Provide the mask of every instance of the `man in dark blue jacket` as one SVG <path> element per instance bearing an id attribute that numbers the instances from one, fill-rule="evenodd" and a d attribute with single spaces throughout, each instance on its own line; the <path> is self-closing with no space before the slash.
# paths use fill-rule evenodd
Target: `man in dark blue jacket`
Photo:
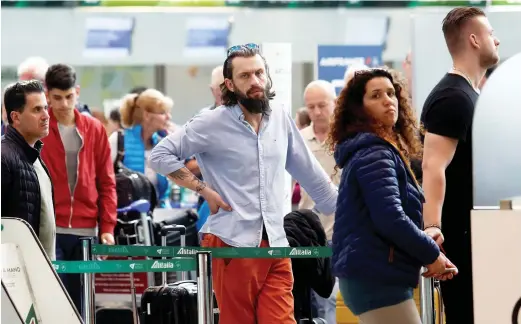
<path id="1" fill-rule="evenodd" d="M 6 133 L 1 142 L 1 202 L 2 216 L 21 218 L 29 223 L 35 232 L 48 256 L 51 260 L 55 260 L 55 217 L 54 212 L 53 189 L 49 173 L 39 154 L 44 144 L 39 140 L 49 134 L 49 115 L 47 111 L 47 103 L 42 84 L 37 80 L 30 81 L 18 82 L 6 89 L 4 99 L 6 114 L 9 125 L 6 129 Z"/>

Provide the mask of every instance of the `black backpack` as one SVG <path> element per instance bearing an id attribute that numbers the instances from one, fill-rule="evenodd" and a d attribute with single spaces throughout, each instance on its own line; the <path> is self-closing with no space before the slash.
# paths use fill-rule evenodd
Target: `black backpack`
<path id="1" fill-rule="evenodd" d="M 124 150 L 124 135 L 123 130 L 118 130 L 117 147 L 117 157 L 114 166 L 116 183 L 117 199 L 117 207 L 121 208 L 129 206 L 131 203 L 141 199 L 145 199 L 149 201 L 151 205 L 149 214 L 152 214 L 152 212 L 158 203 L 157 194 L 153 184 L 145 175 L 137 171 L 131 170 L 124 165 L 123 166 Z M 135 220 L 140 218 L 140 213 L 132 211 L 124 214 L 118 214 L 119 219 L 125 222 Z"/>

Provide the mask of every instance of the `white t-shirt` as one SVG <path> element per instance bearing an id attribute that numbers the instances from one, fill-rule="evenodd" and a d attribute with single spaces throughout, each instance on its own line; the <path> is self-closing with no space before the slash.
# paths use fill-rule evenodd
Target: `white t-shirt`
<path id="1" fill-rule="evenodd" d="M 39 240 L 48 256 L 53 262 L 56 258 L 55 246 L 56 244 L 56 227 L 53 202 L 51 181 L 38 158 L 33 164 L 33 165 L 37 174 L 40 190 L 41 201 L 39 235 Z"/>
<path id="2" fill-rule="evenodd" d="M 151 153 L 151 150 L 145 150 L 145 168 L 144 173 L 147 178 L 151 181 L 154 186 L 157 186 L 157 173 L 150 167 L 149 162 L 149 157 Z M 118 134 L 119 133 L 115 132 L 111 134 L 109 138 L 109 142 L 111 150 L 111 159 L 113 163 L 116 161 L 117 155 L 117 148 Z"/>

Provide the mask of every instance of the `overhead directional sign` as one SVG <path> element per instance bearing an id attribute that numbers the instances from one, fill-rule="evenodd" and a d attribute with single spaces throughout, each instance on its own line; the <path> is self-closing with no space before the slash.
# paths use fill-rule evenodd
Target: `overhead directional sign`
<path id="1" fill-rule="evenodd" d="M 339 0 L 335 1 L 321 0 L 209 0 L 77 0 L 61 1 L 53 0 L 49 1 L 21 0 L 1 0 L 1 7 L 15 7 L 19 8 L 32 7 L 136 7 L 218 7 L 230 6 L 235 7 L 264 8 L 292 8 L 296 9 L 303 8 L 355 8 L 360 7 L 371 8 L 407 7 L 430 6 L 486 6 L 487 0 L 380 0 Z M 521 5 L 520 0 L 492 0 L 491 5 Z"/>

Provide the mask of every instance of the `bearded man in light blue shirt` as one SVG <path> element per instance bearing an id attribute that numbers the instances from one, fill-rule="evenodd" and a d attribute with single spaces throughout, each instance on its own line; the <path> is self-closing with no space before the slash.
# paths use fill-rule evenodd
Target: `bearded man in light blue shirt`
<path id="1" fill-rule="evenodd" d="M 284 190 L 286 182 L 285 170 L 305 188 L 316 204 L 315 208 L 327 215 L 335 213 L 338 191 L 308 148 L 290 115 L 280 107 L 270 107 L 270 100 L 274 98 L 268 67 L 256 44 L 231 46 L 223 66 L 224 81 L 221 85 L 223 105 L 201 113 L 175 132 L 164 139 L 154 148 L 150 157 L 150 164 L 157 172 L 169 176 L 176 184 L 196 191 L 202 195 L 208 203 L 212 214 L 201 230 L 203 247 L 284 247 L 288 245 L 283 225 L 285 203 L 288 198 Z M 268 323 L 295 324 L 292 293 L 293 279 L 290 259 L 213 259 L 213 285 L 220 310 L 220 320 L 224 323 L 258 324 Z M 193 155 L 197 160 L 205 182 L 200 180 L 184 166 L 184 159 Z"/>

